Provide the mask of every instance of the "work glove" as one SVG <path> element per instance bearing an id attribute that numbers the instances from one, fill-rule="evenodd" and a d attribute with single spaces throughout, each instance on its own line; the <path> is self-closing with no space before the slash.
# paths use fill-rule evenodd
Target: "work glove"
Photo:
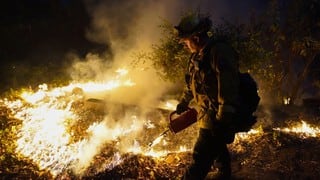
<path id="1" fill-rule="evenodd" d="M 229 112 L 218 112 L 216 115 L 216 119 L 217 123 L 226 125 L 229 126 L 227 125 L 232 125 L 235 118 L 235 113 Z"/>
<path id="2" fill-rule="evenodd" d="M 177 114 L 180 114 L 188 110 L 188 103 L 184 102 L 179 102 L 181 103 L 177 104 L 176 111 Z"/>

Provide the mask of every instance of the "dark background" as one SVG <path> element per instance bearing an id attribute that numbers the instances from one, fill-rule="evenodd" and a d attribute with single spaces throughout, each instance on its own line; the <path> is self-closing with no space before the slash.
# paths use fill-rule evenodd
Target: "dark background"
<path id="1" fill-rule="evenodd" d="M 66 54 L 72 52 L 78 55 L 83 56 L 89 52 L 103 53 L 107 49 L 106 45 L 96 43 L 88 41 L 85 36 L 87 30 L 90 25 L 90 17 L 86 10 L 83 1 L 75 0 L 2 0 L 0 4 L 0 57 L 1 61 L 0 78 L 1 78 L 0 89 L 2 92 L 12 88 L 17 88 L 18 86 L 35 85 L 38 83 L 49 81 L 54 81 L 57 77 L 65 75 L 62 69 L 69 63 L 65 61 Z"/>

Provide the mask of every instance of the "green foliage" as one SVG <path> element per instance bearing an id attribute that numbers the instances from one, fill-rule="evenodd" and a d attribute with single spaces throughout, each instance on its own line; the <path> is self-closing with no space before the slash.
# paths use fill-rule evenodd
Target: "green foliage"
<path id="1" fill-rule="evenodd" d="M 320 0 L 308 1 L 299 0 L 287 2 L 285 8 L 281 7 L 278 0 L 272 0 L 267 11 L 260 16 L 255 18 L 251 23 L 246 26 L 247 29 L 246 40 L 239 44 L 243 45 L 239 49 L 240 59 L 248 61 L 247 67 L 259 82 L 260 93 L 267 96 L 272 97 L 271 102 L 281 104 L 283 97 L 290 97 L 292 105 L 296 99 L 302 96 L 303 88 L 303 83 L 306 79 L 311 63 L 315 60 L 315 56 L 319 53 L 320 47 L 319 38 Z M 297 72 L 296 65 L 300 60 L 304 61 L 304 65 L 299 67 Z"/>
<path id="2" fill-rule="evenodd" d="M 183 78 L 185 73 L 187 69 L 187 65 L 189 60 L 190 54 L 183 46 L 178 40 L 175 36 L 173 25 L 168 22 L 164 20 L 162 24 L 159 27 L 162 33 L 162 37 L 158 44 L 154 44 L 152 47 L 152 51 L 148 53 L 149 52 L 141 52 L 135 55 L 136 60 L 133 64 L 142 63 L 147 61 L 151 61 L 154 68 L 162 79 L 167 81 L 174 82 L 181 81 Z"/>
<path id="3" fill-rule="evenodd" d="M 174 82 L 181 79 L 184 75 L 187 67 L 187 63 L 189 59 L 190 54 L 187 50 L 183 48 L 183 45 L 179 43 L 177 38 L 175 36 L 173 29 L 173 25 L 169 24 L 169 22 L 164 22 L 160 27 L 163 31 L 163 37 L 160 41 L 160 43 L 152 46 L 153 53 L 149 56 L 153 59 L 153 65 L 159 74 L 163 79 L 168 80 Z"/>
<path id="4" fill-rule="evenodd" d="M 317 40 L 311 37 L 305 37 L 302 39 L 297 39 L 292 42 L 292 44 L 291 51 L 296 54 L 301 56 L 306 57 L 314 55 L 319 52 L 320 46 L 320 40 Z"/>
<path id="5" fill-rule="evenodd" d="M 252 31 L 251 34 L 244 30 L 249 29 L 243 25 L 235 25 L 226 21 L 212 29 L 212 34 L 217 38 L 222 38 L 230 42 L 235 49 L 239 54 L 239 60 L 241 71 L 249 71 L 262 79 L 275 79 L 272 72 L 272 68 L 270 60 L 273 56 L 272 52 L 269 51 L 264 48 L 260 38 L 261 32 Z M 165 20 L 160 27 L 162 32 L 162 37 L 158 44 L 153 45 L 151 53 L 141 53 L 136 55 L 136 59 L 141 62 L 144 62 L 148 60 L 152 61 L 152 65 L 163 79 L 173 82 L 181 81 L 186 71 L 190 55 L 189 51 L 180 44 L 174 33 L 172 25 Z M 267 82 L 273 82 L 272 80 Z M 273 86 L 271 83 L 269 86 Z"/>
<path id="6" fill-rule="evenodd" d="M 275 38 L 276 40 L 281 38 L 281 36 L 285 36 L 284 41 L 280 41 L 281 52 L 278 52 L 278 56 L 281 61 L 284 62 L 284 68 L 283 72 L 286 77 L 286 81 L 291 82 L 289 88 L 288 95 L 291 99 L 293 105 L 297 99 L 302 96 L 304 91 L 303 84 L 307 78 L 312 63 L 315 59 L 316 55 L 320 52 L 319 34 L 320 28 L 319 24 L 320 16 L 320 0 L 314 0 L 310 1 L 296 0 L 288 3 L 288 10 L 283 12 L 286 17 L 282 20 L 281 24 L 284 24 L 284 26 L 280 26 L 278 32 L 279 32 Z M 303 61 L 303 65 L 299 69 L 298 71 L 294 69 L 294 65 L 299 61 Z M 285 52 L 288 52 L 288 55 L 285 55 Z"/>

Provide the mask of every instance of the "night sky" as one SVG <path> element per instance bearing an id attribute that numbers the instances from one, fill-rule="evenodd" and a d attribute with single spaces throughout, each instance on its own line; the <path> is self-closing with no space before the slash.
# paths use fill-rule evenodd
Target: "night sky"
<path id="1" fill-rule="evenodd" d="M 68 51 L 75 51 L 78 53 L 83 54 L 87 51 L 99 48 L 99 44 L 89 42 L 85 37 L 85 30 L 90 24 L 90 18 L 82 2 L 80 1 L 69 1 L 31 0 L 25 1 L 13 0 L 6 0 L 6 4 L 1 6 L 1 34 L 1 57 L 2 61 L 23 61 L 24 59 L 28 59 L 28 61 L 40 63 L 43 61 L 59 59 Z M 44 57 L 52 57 L 48 59 Z"/>
<path id="2" fill-rule="evenodd" d="M 1 57 L 2 61 L 19 61 L 29 56 L 38 56 L 33 54 L 56 55 L 71 50 L 73 50 L 83 55 L 89 51 L 104 51 L 106 47 L 96 42 L 90 42 L 85 36 L 85 31 L 90 27 L 92 18 L 88 11 L 87 4 L 94 4 L 99 5 L 99 1 L 59 0 L 28 0 L 24 1 L 16 0 L 3 0 L 1 6 L 0 12 L 1 32 Z M 176 17 L 172 18 L 175 20 L 179 17 L 179 13 L 185 9 L 191 9 L 200 7 L 201 11 L 208 12 L 219 18 L 236 19 L 243 21 L 247 20 L 248 13 L 254 9 L 259 10 L 263 9 L 266 4 L 261 1 L 252 0 L 238 1 L 236 0 L 216 1 L 205 0 L 199 2 L 202 6 L 196 1 L 191 1 L 185 0 L 175 5 L 175 9 L 170 9 L 171 3 L 164 2 L 163 7 L 168 6 L 168 14 L 172 17 L 176 12 Z M 123 7 L 131 1 L 101 1 L 105 5 Z M 131 13 L 137 13 L 135 9 L 144 10 L 138 0 L 136 7 L 131 5 Z M 153 2 L 149 0 L 143 0 L 147 2 Z M 122 24 L 127 22 L 118 22 Z M 163 14 L 158 15 L 163 17 Z"/>

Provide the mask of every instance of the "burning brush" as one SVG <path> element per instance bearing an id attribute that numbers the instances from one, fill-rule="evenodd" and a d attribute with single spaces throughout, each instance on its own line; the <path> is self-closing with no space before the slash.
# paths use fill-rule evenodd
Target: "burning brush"
<path id="1" fill-rule="evenodd" d="M 123 77 L 123 71 L 118 71 L 122 73 L 109 81 L 101 83 L 94 82 L 82 83 L 72 83 L 66 86 L 51 88 L 46 84 L 40 85 L 37 91 L 28 90 L 21 93 L 17 99 L 10 100 L 5 98 L 0 100 L 0 103 L 10 109 L 10 117 L 21 120 L 22 125 L 18 132 L 16 153 L 29 159 L 37 165 L 38 165 L 40 170 L 47 170 L 55 177 L 62 173 L 72 171 L 76 174 L 80 174 L 87 171 L 93 160 L 104 148 L 108 149 L 108 156 L 113 157 L 104 167 L 112 168 L 121 162 L 121 156 L 127 153 L 142 154 L 146 156 L 155 157 L 164 156 L 171 152 L 186 151 L 187 148 L 173 149 L 166 147 L 166 150 L 162 150 L 154 151 L 153 146 L 161 141 L 161 137 L 167 134 L 168 130 L 161 134 L 158 140 L 154 141 L 147 149 L 142 145 L 144 138 L 149 140 L 153 136 L 143 137 L 139 134 L 149 128 L 155 128 L 151 124 L 150 120 L 143 117 L 133 108 L 126 108 L 120 117 L 110 112 L 98 113 L 91 107 L 101 106 L 102 110 L 106 102 L 91 98 L 86 100 L 86 94 L 91 94 L 97 92 L 112 92 L 118 88 L 123 86 L 130 87 L 136 84 Z"/>
<path id="2" fill-rule="evenodd" d="M 174 111 L 170 114 L 169 119 L 169 125 L 168 129 L 164 130 L 155 140 L 148 144 L 150 148 L 157 144 L 161 141 L 163 137 L 167 135 L 168 131 L 169 132 L 177 133 L 185 129 L 197 121 L 197 111 L 193 108 L 189 108 L 186 112 L 182 113 L 180 116 L 176 116 L 173 120 L 173 117 L 176 113 L 176 111 Z"/>
<path id="3" fill-rule="evenodd" d="M 153 129 L 161 129 L 159 123 L 159 117 L 163 118 L 163 112 L 159 112 L 159 116 L 152 111 L 152 117 L 145 117 L 138 112 L 135 108 L 124 107 L 120 106 L 119 109 L 123 109 L 120 116 L 109 111 L 105 112 L 105 102 L 94 99 L 86 99 L 86 94 L 105 91 L 111 93 L 121 86 L 130 87 L 136 84 L 122 76 L 125 75 L 124 71 L 118 71 L 122 73 L 109 81 L 101 83 L 96 82 L 78 83 L 74 83 L 61 87 L 49 88 L 46 84 L 40 85 L 37 91 L 28 90 L 21 93 L 18 98 L 9 100 L 8 98 L 0 99 L 0 103 L 8 109 L 8 117 L 20 120 L 22 124 L 18 131 L 16 153 L 31 160 L 35 164 L 42 170 L 47 170 L 55 177 L 67 172 L 72 172 L 77 175 L 91 170 L 96 174 L 103 171 L 111 171 L 125 162 L 127 157 L 131 154 L 152 159 L 152 163 L 162 159 L 172 162 L 169 157 L 173 157 L 173 153 L 189 152 L 197 136 L 194 129 L 188 127 L 197 121 L 197 114 L 196 110 L 191 108 L 187 111 L 178 116 L 174 110 L 169 116 L 169 122 L 164 120 L 168 126 L 161 134 Z M 275 128 L 274 131 L 285 131 L 289 133 L 298 132 L 300 128 L 302 132 L 307 132 L 312 128 L 303 122 L 302 127 L 296 129 L 285 129 Z M 237 135 L 239 143 L 245 139 L 252 139 L 260 137 L 256 131 L 252 135 L 248 133 L 245 135 Z M 319 128 L 313 128 L 313 133 L 305 133 L 305 136 L 312 136 L 319 137 L 320 132 Z M 101 106 L 103 113 L 98 113 L 91 107 Z M 101 160 L 98 167 L 94 167 L 96 160 Z M 169 132 L 180 135 L 170 136 Z M 170 142 L 164 140 L 170 137 Z"/>

